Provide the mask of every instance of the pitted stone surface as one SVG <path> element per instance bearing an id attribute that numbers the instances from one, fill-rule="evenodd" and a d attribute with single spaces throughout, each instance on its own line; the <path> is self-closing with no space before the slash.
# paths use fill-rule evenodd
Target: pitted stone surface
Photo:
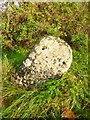
<path id="1" fill-rule="evenodd" d="M 17 73 L 16 74 L 16 81 L 19 85 L 27 87 L 30 87 L 30 85 L 37 85 L 37 84 L 45 81 L 52 76 L 60 76 L 68 70 L 71 64 L 72 60 L 72 51 L 70 47 L 65 41 L 60 39 L 61 38 L 57 38 L 50 36 L 48 37 L 44 37 L 44 38 L 40 40 L 39 44 L 37 44 L 33 50 L 28 56 L 24 62 L 23 60 L 23 65 L 21 65 Z"/>

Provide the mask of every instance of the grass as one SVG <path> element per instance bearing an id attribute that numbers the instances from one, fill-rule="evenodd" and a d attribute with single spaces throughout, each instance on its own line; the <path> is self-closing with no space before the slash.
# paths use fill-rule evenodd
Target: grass
<path id="1" fill-rule="evenodd" d="M 87 71 L 88 67 L 88 36 L 83 34 L 79 34 L 81 35 L 76 35 L 72 37 L 72 41 L 73 45 L 72 44 L 73 54 L 73 61 L 71 67 L 66 74 L 65 74 L 61 77 L 63 78 L 57 79 L 53 77 L 46 82 L 41 85 L 38 86 L 36 90 L 30 91 L 22 90 L 21 88 L 17 88 L 17 87 L 13 85 L 13 80 L 11 76 L 13 70 L 14 71 L 21 63 L 21 62 L 26 56 L 28 52 L 23 49 L 19 48 L 17 49 L 15 53 L 11 51 L 7 52 L 7 55 L 3 55 L 3 103 L 3 118 L 24 118 L 41 119 L 39 118 L 48 119 L 52 119 L 59 120 L 61 117 L 61 109 L 68 106 L 75 114 L 77 119 L 78 118 L 83 118 L 88 119 L 90 118 L 88 105 L 89 105 L 88 85 L 88 75 Z M 78 44 L 76 44 L 76 41 L 78 41 Z M 19 58 L 19 54 L 21 55 Z"/>
<path id="2" fill-rule="evenodd" d="M 3 50 L 2 59 L 3 57 L 2 64 L 2 81 L 3 87 L 2 91 L 3 91 L 2 95 L 3 99 L 2 106 L 2 118 L 28 118 L 33 120 L 35 119 L 54 120 L 58 120 L 62 119 L 62 112 L 65 107 L 69 107 L 73 112 L 77 119 L 90 119 L 90 108 L 89 110 L 90 104 L 89 100 L 88 69 L 88 41 L 90 41 L 88 37 L 88 10 L 89 6 L 88 3 L 70 3 L 58 2 L 52 3 L 54 2 L 46 3 L 32 3 L 28 2 L 24 3 L 22 2 L 19 7 L 15 7 L 12 2 L 10 3 L 11 7 L 11 11 L 7 9 L 2 15 L 3 24 L 2 25 L 2 46 Z M 53 77 L 46 82 L 37 86 L 37 88 L 33 90 L 26 90 L 19 88 L 14 84 L 14 80 L 12 76 L 15 72 L 17 68 L 21 65 L 23 61 L 34 46 L 37 41 L 42 37 L 47 35 L 51 35 L 56 37 L 60 37 L 69 43 L 72 49 L 73 53 L 73 59 L 72 64 L 70 68 L 67 73 L 65 73 L 62 77 L 57 79 Z M 82 8 L 83 5 L 83 10 Z"/>

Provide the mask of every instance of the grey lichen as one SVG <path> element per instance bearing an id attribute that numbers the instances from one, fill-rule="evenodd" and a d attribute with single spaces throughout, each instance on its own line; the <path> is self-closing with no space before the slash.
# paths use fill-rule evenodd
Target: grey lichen
<path id="1" fill-rule="evenodd" d="M 49 37 L 45 37 L 42 39 L 40 41 L 35 47 L 31 53 L 28 56 L 24 62 L 23 60 L 23 65 L 21 66 L 19 70 L 16 74 L 16 80 L 14 81 L 18 82 L 16 83 L 27 88 L 29 88 L 31 84 L 32 85 L 36 86 L 39 83 L 41 83 L 45 81 L 52 76 L 60 76 L 68 70 L 71 64 L 72 60 L 72 51 L 70 47 L 65 41 L 60 39 L 61 38 L 57 38 L 50 36 Z"/>

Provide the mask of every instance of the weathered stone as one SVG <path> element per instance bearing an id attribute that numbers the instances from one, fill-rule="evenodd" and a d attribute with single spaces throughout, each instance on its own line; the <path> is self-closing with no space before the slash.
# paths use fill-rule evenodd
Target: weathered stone
<path id="1" fill-rule="evenodd" d="M 35 47 L 31 53 L 28 56 L 24 62 L 23 60 L 23 65 L 21 66 L 16 74 L 16 83 L 27 88 L 29 88 L 31 84 L 32 85 L 36 86 L 39 83 L 45 82 L 49 78 L 51 78 L 51 76 L 60 76 L 68 70 L 71 64 L 72 60 L 72 51 L 70 47 L 65 41 L 60 39 L 61 38 L 57 38 L 50 36 L 49 37 L 45 37 L 42 39 L 40 41 Z"/>

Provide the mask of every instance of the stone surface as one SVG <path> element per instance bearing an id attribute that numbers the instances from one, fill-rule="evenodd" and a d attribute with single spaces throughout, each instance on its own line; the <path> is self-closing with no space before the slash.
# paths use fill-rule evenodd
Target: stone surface
<path id="1" fill-rule="evenodd" d="M 16 83 L 27 88 L 29 88 L 31 84 L 32 85 L 37 86 L 38 83 L 40 83 L 44 82 L 53 76 L 60 76 L 68 70 L 71 64 L 72 60 L 72 51 L 70 47 L 65 41 L 60 39 L 61 38 L 57 38 L 50 36 L 48 37 L 44 37 L 44 38 L 40 40 L 40 42 L 36 45 L 35 46 L 31 53 L 30 53 L 26 59 L 20 67 L 17 73 L 16 74 L 16 80 L 15 78 Z"/>

